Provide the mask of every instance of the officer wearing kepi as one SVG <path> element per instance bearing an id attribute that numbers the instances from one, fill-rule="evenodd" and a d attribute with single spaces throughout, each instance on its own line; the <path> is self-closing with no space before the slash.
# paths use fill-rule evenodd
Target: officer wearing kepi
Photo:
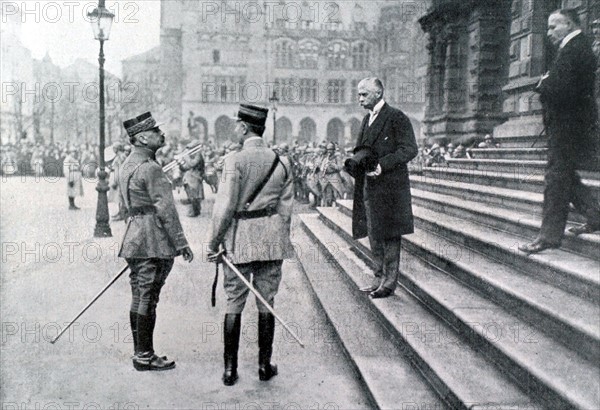
<path id="1" fill-rule="evenodd" d="M 219 249 L 223 245 L 230 260 L 247 280 L 251 281 L 258 293 L 272 306 L 281 280 L 283 259 L 291 258 L 294 253 L 290 238 L 290 224 L 294 197 L 293 176 L 290 162 L 287 157 L 280 157 L 272 150 L 267 147 L 262 137 L 264 132 L 268 109 L 242 104 L 238 113 L 236 131 L 243 143 L 242 150 L 227 157 L 224 162 L 223 175 L 213 210 L 211 229 L 208 235 L 208 262 L 218 261 Z M 241 316 L 249 290 L 243 282 L 228 265 L 224 265 L 224 286 L 227 299 L 227 307 L 224 322 L 224 371 L 222 379 L 224 384 L 230 386 L 236 383 L 238 351 L 241 326 Z M 257 300 L 258 315 L 259 380 L 266 381 L 277 375 L 277 368 L 271 361 L 275 324 L 275 318 L 265 306 Z"/>
<path id="2" fill-rule="evenodd" d="M 156 310 L 161 289 L 173 265 L 175 256 L 182 255 L 185 261 L 192 262 L 193 254 L 184 235 L 177 211 L 175 207 L 171 184 L 155 159 L 156 151 L 164 145 L 166 137 L 149 111 L 123 123 L 133 146 L 132 152 L 122 163 L 118 182 L 123 201 L 127 209 L 129 217 L 119 256 L 125 258 L 129 266 L 132 294 L 130 318 L 134 344 L 133 366 L 137 370 L 167 370 L 175 367 L 175 362 L 164 357 L 160 357 L 154 353 L 153 336 L 156 319 Z"/>

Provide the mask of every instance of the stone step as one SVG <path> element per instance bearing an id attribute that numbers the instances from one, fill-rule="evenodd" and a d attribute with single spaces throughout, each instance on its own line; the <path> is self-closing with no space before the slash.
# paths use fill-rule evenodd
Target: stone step
<path id="1" fill-rule="evenodd" d="M 415 403 L 430 403 L 435 408 L 443 409 L 448 407 L 418 370 L 413 367 L 402 346 L 398 344 L 388 330 L 380 324 L 380 320 L 369 301 L 339 270 L 338 265 L 345 269 L 354 269 L 352 259 L 358 259 L 349 251 L 336 251 L 336 260 L 317 246 L 307 250 L 297 249 L 297 254 L 309 281 L 328 319 L 331 323 L 347 355 L 353 364 L 356 372 L 372 399 L 373 408 L 386 409 L 396 409 L 399 403 L 406 403 L 406 408 Z M 333 232 L 325 227 L 319 220 L 317 214 L 305 214 L 298 216 L 307 232 L 302 229 L 294 229 L 294 238 L 299 243 L 339 244 L 342 248 L 347 245 Z"/>
<path id="2" fill-rule="evenodd" d="M 468 150 L 473 159 L 504 159 L 527 160 L 547 160 L 547 148 L 473 148 Z"/>
<path id="3" fill-rule="evenodd" d="M 537 138 L 537 136 L 520 136 L 516 136 L 496 137 L 495 141 L 500 144 L 500 148 L 543 148 L 547 147 L 547 138 L 543 136 Z"/>
<path id="4" fill-rule="evenodd" d="M 317 261 L 317 266 L 309 260 L 306 272 L 313 266 L 316 270 L 313 274 L 320 282 L 313 285 L 322 298 L 326 300 L 323 305 L 329 316 L 333 316 L 337 310 L 344 309 L 350 312 L 341 319 L 349 323 L 340 322 L 336 329 L 354 339 L 364 338 L 363 344 L 373 345 L 372 355 L 381 355 L 388 351 L 379 348 L 382 330 L 371 330 L 378 325 L 391 334 L 385 335 L 404 354 L 429 382 L 432 387 L 450 408 L 503 408 L 538 407 L 509 379 L 481 354 L 464 342 L 451 343 L 438 337 L 443 334 L 452 334 L 452 329 L 443 321 L 427 309 L 405 289 L 399 288 L 394 296 L 381 300 L 371 301 L 366 294 L 357 291 L 361 287 L 370 284 L 372 272 L 351 250 L 348 243 L 338 234 L 329 228 L 314 214 L 300 215 L 306 233 L 320 246 L 319 256 L 331 262 Z M 405 397 L 396 398 L 414 389 L 411 384 L 402 379 L 408 370 L 402 369 L 393 373 L 391 379 L 384 378 L 390 373 L 384 361 L 376 370 L 383 374 L 372 376 L 382 387 L 382 396 L 387 399 L 388 407 L 377 402 L 381 408 L 410 408 Z M 410 402 L 419 404 L 415 408 L 435 408 L 430 401 L 418 401 L 410 397 Z M 324 266 L 338 266 L 337 273 L 321 274 Z M 436 333 L 435 338 L 428 337 L 424 329 L 432 329 Z M 399 359 L 390 354 L 393 368 Z M 418 383 L 415 390 L 422 391 L 422 385 Z M 376 318 L 365 318 L 366 314 L 376 315 Z M 342 284 L 340 277 L 346 278 Z"/>
<path id="5" fill-rule="evenodd" d="M 544 188 L 544 175 L 522 175 L 522 173 L 516 172 L 512 173 L 474 170 L 465 170 L 448 167 L 423 167 L 423 175 L 418 176 L 424 181 L 428 180 L 433 182 L 442 180 L 492 186 L 496 187 L 535 192 L 542 193 Z M 583 183 L 591 188 L 593 194 L 597 200 L 600 198 L 600 181 L 591 179 L 583 179 Z"/>
<path id="6" fill-rule="evenodd" d="M 509 173 L 523 179 L 533 176 L 544 176 L 546 169 L 547 161 L 541 160 L 525 160 L 503 159 L 467 159 L 462 158 L 458 159 L 451 159 L 447 160 L 449 167 L 465 170 L 475 170 L 496 172 L 505 173 Z M 600 180 L 600 173 L 592 171 L 587 171 L 579 170 L 579 175 L 585 179 Z"/>
<path id="7" fill-rule="evenodd" d="M 592 360 L 600 356 L 600 325 L 597 319 L 600 314 L 600 308 L 597 301 L 587 300 L 523 273 L 498 261 L 489 258 L 461 245 L 418 228 L 414 235 L 408 235 L 403 238 L 403 246 L 411 253 L 444 270 L 459 280 L 502 305 L 512 307 L 533 326 L 542 332 L 556 334 L 560 342 L 577 352 L 582 356 Z M 348 217 L 346 211 L 352 207 L 347 205 L 339 207 L 340 211 Z M 346 240 L 352 239 L 347 235 Z"/>
<path id="8" fill-rule="evenodd" d="M 522 211 L 527 213 L 532 217 L 541 217 L 543 198 L 543 194 L 526 191 L 502 188 L 486 185 L 474 184 L 443 180 L 437 180 L 435 181 L 430 178 L 424 178 L 417 175 L 410 175 L 411 187 L 418 189 L 462 198 L 477 202 L 501 207 L 506 209 Z M 570 213 L 569 217 L 569 221 L 581 223 L 586 222 L 582 216 L 575 213 Z"/>
<path id="9" fill-rule="evenodd" d="M 533 397 L 546 400 L 548 408 L 598 408 L 600 403 L 599 376 L 596 357 L 592 363 L 547 335 L 538 331 L 515 315 L 522 312 L 514 307 L 494 303 L 468 286 L 433 265 L 430 260 L 424 260 L 405 251 L 402 265 L 400 282 L 430 308 L 452 325 L 461 341 L 467 340 L 503 370 L 516 379 L 519 385 Z M 334 208 L 319 209 L 323 219 L 334 229 L 343 234 L 345 240 L 355 245 L 372 265 L 367 240 L 353 241 L 350 237 L 351 219 Z M 419 241 L 434 246 L 445 239 L 417 228 L 415 235 L 404 236 L 404 248 L 408 250 L 407 245 L 420 247 Z M 434 327 L 421 326 L 424 333 L 438 335 L 445 334 Z M 569 306 L 571 318 L 576 318 L 578 305 Z M 496 278 L 495 272 L 487 272 L 488 280 Z M 454 339 L 446 338 L 447 343 L 459 343 Z M 528 283 L 523 276 L 520 283 Z M 573 295 L 561 294 L 572 299 Z M 539 280 L 537 285 L 544 286 Z M 538 301 L 545 303 L 539 296 Z"/>
<path id="10" fill-rule="evenodd" d="M 411 191 L 414 204 L 442 213 L 465 219 L 517 235 L 526 240 L 536 238 L 541 226 L 541 218 L 531 215 L 527 212 L 506 209 L 489 205 L 484 206 L 468 199 L 454 196 L 419 190 L 413 188 Z M 592 259 L 600 260 L 600 233 L 588 234 L 576 236 L 566 231 L 562 243 L 562 248 Z"/>
<path id="11" fill-rule="evenodd" d="M 600 262 L 595 260 L 559 249 L 552 249 L 529 256 L 518 250 L 518 246 L 529 241 L 511 233 L 499 231 L 493 228 L 483 226 L 467 220 L 440 213 L 418 206 L 413 206 L 413 212 L 416 226 L 459 244 L 461 248 L 476 252 L 505 264 L 524 273 L 570 293 L 584 298 L 596 304 L 600 302 Z M 340 208 L 345 208 L 347 214 L 352 206 L 351 200 L 338 201 Z"/>

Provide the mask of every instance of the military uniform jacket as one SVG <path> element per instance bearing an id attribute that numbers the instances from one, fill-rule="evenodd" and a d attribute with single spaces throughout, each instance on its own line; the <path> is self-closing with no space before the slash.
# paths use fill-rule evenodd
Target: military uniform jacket
<path id="1" fill-rule="evenodd" d="M 204 199 L 203 182 L 205 171 L 205 163 L 202 154 L 198 152 L 192 155 L 188 155 L 184 156 L 182 165 L 180 165 L 180 169 L 184 171 L 183 180 L 183 184 L 188 186 L 191 191 L 194 198 Z"/>
<path id="2" fill-rule="evenodd" d="M 154 153 L 149 149 L 142 147 L 134 147 L 132 152 L 121 165 L 119 175 L 119 190 L 126 206 L 129 211 L 141 208 L 155 210 L 129 218 L 127 228 L 122 243 L 119 256 L 126 258 L 154 258 L 169 259 L 174 257 L 184 248 L 188 246 L 175 206 L 171 185 L 161 167 L 155 160 Z"/>
<path id="3" fill-rule="evenodd" d="M 290 225 L 294 198 L 293 177 L 290 161 L 287 157 L 283 157 L 268 182 L 246 210 L 253 211 L 271 207 L 276 209 L 276 213 L 272 215 L 253 219 L 235 219 L 235 213 L 244 210 L 248 199 L 267 174 L 275 158 L 275 153 L 266 147 L 262 138 L 257 137 L 246 140 L 242 150 L 225 158 L 221 182 L 213 210 L 212 223 L 208 238 L 208 245 L 211 250 L 217 250 L 220 244 L 224 245 L 229 257 L 233 263 L 243 263 L 287 259 L 293 257 L 293 249 L 290 239 Z"/>

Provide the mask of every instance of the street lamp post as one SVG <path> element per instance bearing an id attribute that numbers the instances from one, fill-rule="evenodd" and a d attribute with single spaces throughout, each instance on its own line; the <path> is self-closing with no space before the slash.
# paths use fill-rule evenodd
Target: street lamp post
<path id="1" fill-rule="evenodd" d="M 276 121 L 277 105 L 276 105 L 279 100 L 277 96 L 277 94 L 275 90 L 273 90 L 272 98 L 271 96 L 268 100 L 272 103 L 273 119 L 273 145 L 276 145 L 276 140 L 277 136 L 276 131 Z"/>
<path id="2" fill-rule="evenodd" d="M 114 16 L 105 6 L 105 0 L 99 0 L 98 7 L 88 14 L 91 21 L 95 39 L 100 41 L 99 62 L 99 161 L 98 182 L 96 188 L 98 195 L 96 214 L 96 224 L 94 232 L 94 237 L 111 237 L 112 235 L 109 223 L 109 215 L 107 193 L 109 189 L 107 179 L 108 175 L 105 168 L 105 160 L 104 156 L 105 144 L 105 126 L 104 71 L 104 41 L 108 40 Z"/>

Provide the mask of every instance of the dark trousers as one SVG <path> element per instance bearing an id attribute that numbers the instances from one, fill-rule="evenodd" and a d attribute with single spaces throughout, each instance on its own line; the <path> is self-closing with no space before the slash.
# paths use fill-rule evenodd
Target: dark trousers
<path id="1" fill-rule="evenodd" d="M 548 163 L 545 176 L 544 203 L 543 202 L 542 225 L 538 238 L 553 244 L 560 244 L 566 226 L 569 210 L 569 204 L 572 203 L 576 211 L 586 217 L 587 223 L 593 226 L 600 226 L 600 208 L 590 189 L 583 184 L 576 170 L 574 155 L 569 154 L 564 150 L 551 148 L 549 152 Z"/>
<path id="2" fill-rule="evenodd" d="M 145 316 L 154 316 L 159 299 L 160 292 L 174 263 L 174 259 L 164 259 L 152 258 L 146 259 L 128 258 L 126 260 L 130 268 L 130 280 L 132 292 L 132 301 L 130 311 Z"/>
<path id="3" fill-rule="evenodd" d="M 370 218 L 369 201 L 365 201 L 365 205 L 367 209 L 367 220 L 368 234 L 370 245 L 372 255 L 376 265 L 375 278 L 374 286 L 387 288 L 393 291 L 396 289 L 399 271 L 400 256 L 401 248 L 401 238 L 383 240 L 374 238 L 372 234 L 372 227 Z"/>

